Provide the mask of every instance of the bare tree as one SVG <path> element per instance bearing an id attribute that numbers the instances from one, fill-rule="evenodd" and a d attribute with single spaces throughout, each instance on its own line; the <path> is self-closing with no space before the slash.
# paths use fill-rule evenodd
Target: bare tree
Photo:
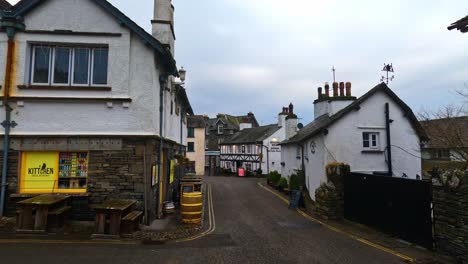
<path id="1" fill-rule="evenodd" d="M 466 116 L 466 104 L 459 105 L 452 105 L 444 107 L 435 112 L 424 111 L 418 114 L 422 125 L 430 137 L 430 141 L 428 143 L 429 148 L 438 149 L 449 150 L 451 159 L 459 162 L 464 163 L 463 167 L 468 168 L 468 116 Z"/>

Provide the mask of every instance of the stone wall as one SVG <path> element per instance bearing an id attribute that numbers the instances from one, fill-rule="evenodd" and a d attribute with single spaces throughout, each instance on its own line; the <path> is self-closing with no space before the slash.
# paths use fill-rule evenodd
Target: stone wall
<path id="1" fill-rule="evenodd" d="M 436 248 L 455 257 L 463 263 L 468 263 L 468 170 L 464 172 L 460 170 L 454 170 L 456 171 L 436 172 L 433 178 L 433 196 L 435 235 Z"/>
<path id="2" fill-rule="evenodd" d="M 152 166 L 157 163 L 159 151 L 159 140 L 152 138 L 123 138 L 121 146 L 117 149 L 112 149 L 98 150 L 94 149 L 89 151 L 87 194 L 72 195 L 71 202 L 72 208 L 72 218 L 76 220 L 94 220 L 94 213 L 90 208 L 91 205 L 100 203 L 108 199 L 132 199 L 137 200 L 137 209 L 141 210 L 145 210 L 145 188 L 147 188 L 146 196 L 148 215 L 150 220 L 155 218 L 158 214 L 156 211 L 156 204 L 157 190 L 156 186 L 151 186 L 151 176 Z M 34 196 L 32 195 L 19 195 L 20 151 L 10 151 L 8 165 L 8 179 L 7 177 L 8 188 L 7 215 L 14 216 L 16 212 L 16 202 Z M 168 143 L 165 144 L 166 152 L 166 160 L 171 159 L 179 148 L 174 144 Z M 164 192 L 164 195 L 171 195 L 169 186 Z M 162 177 L 164 184 L 168 183 L 168 177 Z M 146 182 L 144 177 L 145 173 L 144 161 L 146 158 Z M 0 170 L 2 162 L 3 153 L 0 153 Z M 168 166 L 165 171 L 168 173 Z"/>
<path id="3" fill-rule="evenodd" d="M 316 212 L 321 218 L 328 219 L 338 220 L 343 218 L 344 214 L 344 178 L 350 171 L 350 166 L 342 163 L 332 163 L 326 166 L 327 181 L 326 183 L 322 183 L 315 193 L 315 208 Z"/>

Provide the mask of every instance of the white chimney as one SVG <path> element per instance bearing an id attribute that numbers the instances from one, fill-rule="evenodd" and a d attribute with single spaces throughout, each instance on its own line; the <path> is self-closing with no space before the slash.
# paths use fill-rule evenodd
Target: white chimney
<path id="1" fill-rule="evenodd" d="M 314 101 L 314 117 L 317 118 L 327 113 L 330 116 L 335 114 L 356 100 L 356 97 L 352 96 L 351 89 L 351 82 L 344 83 L 344 82 L 339 83 L 335 82 L 333 84 L 333 96 L 330 95 L 330 88 L 328 83 L 325 84 L 325 94 L 322 93 L 322 88 L 318 87 L 318 99 Z"/>
<path id="2" fill-rule="evenodd" d="M 175 32 L 174 29 L 174 7 L 171 2 L 171 0 L 154 0 L 154 17 L 152 21 L 152 35 L 163 44 L 170 48 L 171 53 L 174 57 Z"/>

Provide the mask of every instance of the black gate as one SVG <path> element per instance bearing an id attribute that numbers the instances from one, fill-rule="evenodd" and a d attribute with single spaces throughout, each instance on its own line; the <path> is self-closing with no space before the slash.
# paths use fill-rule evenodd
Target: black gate
<path id="1" fill-rule="evenodd" d="M 417 180 L 353 173 L 345 177 L 344 199 L 345 201 L 345 218 L 366 225 L 377 228 L 406 240 L 428 248 L 433 248 L 432 203 L 432 186 L 430 182 Z"/>

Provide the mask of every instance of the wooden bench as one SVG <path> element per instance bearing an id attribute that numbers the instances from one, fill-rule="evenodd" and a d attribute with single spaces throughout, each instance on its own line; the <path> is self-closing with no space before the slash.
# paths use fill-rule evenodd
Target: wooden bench
<path id="1" fill-rule="evenodd" d="M 139 229 L 140 220 L 142 215 L 143 215 L 143 212 L 135 210 L 123 217 L 121 222 L 122 226 L 121 229 L 123 234 L 124 233 L 129 234 L 134 232 Z"/>
<path id="2" fill-rule="evenodd" d="M 63 207 L 55 208 L 48 212 L 48 216 L 50 217 L 50 226 L 54 228 L 60 228 L 64 226 L 66 215 L 67 212 L 71 210 L 72 207 L 70 206 L 61 206 Z"/>

